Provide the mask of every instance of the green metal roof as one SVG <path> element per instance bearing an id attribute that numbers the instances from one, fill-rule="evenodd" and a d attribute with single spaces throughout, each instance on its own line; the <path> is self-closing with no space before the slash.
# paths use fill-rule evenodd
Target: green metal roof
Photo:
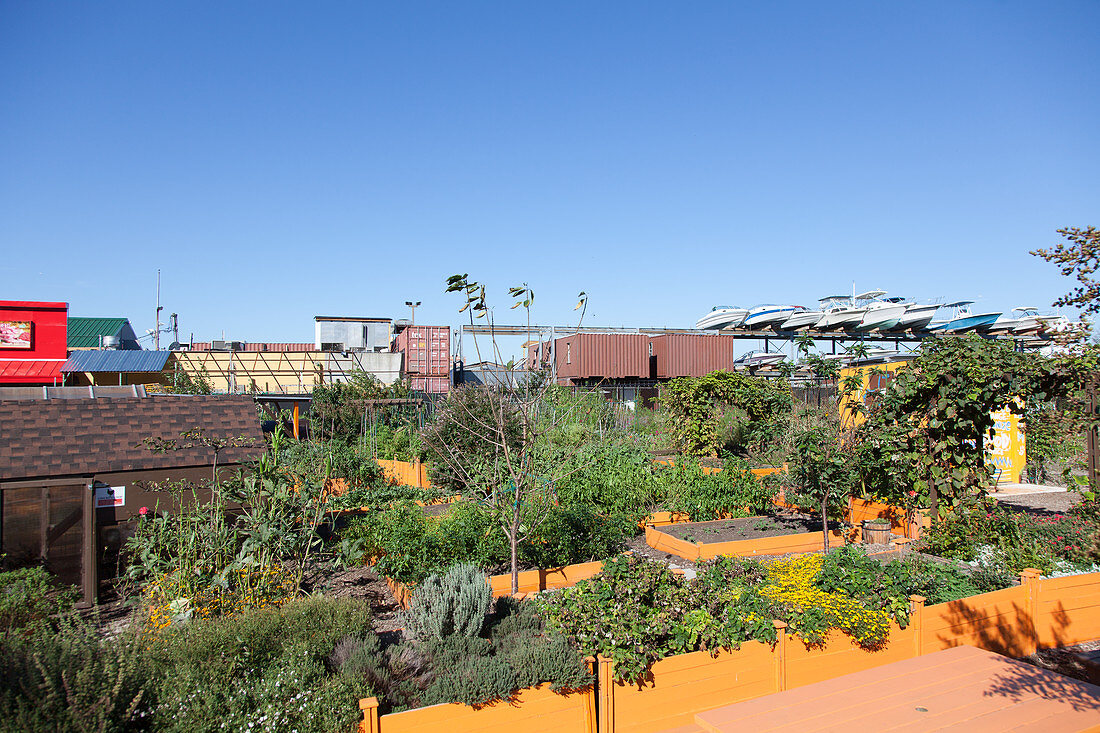
<path id="1" fill-rule="evenodd" d="M 119 336 L 120 332 L 129 322 L 126 318 L 69 317 L 67 328 L 67 348 L 89 348 L 100 347 L 100 336 Z"/>

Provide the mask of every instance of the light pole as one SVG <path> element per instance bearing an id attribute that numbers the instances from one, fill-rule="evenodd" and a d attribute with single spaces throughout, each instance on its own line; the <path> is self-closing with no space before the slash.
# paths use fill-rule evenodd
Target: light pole
<path id="1" fill-rule="evenodd" d="M 411 308 L 411 325 L 415 326 L 415 308 L 421 305 L 421 301 L 406 301 L 405 305 Z"/>

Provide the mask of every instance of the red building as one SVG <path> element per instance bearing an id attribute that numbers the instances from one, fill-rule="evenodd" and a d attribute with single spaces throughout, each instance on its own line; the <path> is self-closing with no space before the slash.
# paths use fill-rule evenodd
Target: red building
<path id="1" fill-rule="evenodd" d="M 51 386 L 63 383 L 60 368 L 67 358 L 67 318 L 68 304 L 64 302 L 0 301 L 0 386 Z"/>

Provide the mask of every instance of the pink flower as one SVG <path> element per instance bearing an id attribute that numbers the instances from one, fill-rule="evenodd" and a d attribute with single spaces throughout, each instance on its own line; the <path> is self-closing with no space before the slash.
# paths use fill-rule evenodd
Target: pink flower
<path id="1" fill-rule="evenodd" d="M 148 507 L 144 506 L 142 506 L 139 510 L 139 515 L 143 516 L 148 514 Z"/>

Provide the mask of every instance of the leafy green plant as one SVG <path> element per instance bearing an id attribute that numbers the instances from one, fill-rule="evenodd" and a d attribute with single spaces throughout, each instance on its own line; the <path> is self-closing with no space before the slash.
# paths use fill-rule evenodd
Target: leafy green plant
<path id="1" fill-rule="evenodd" d="M 77 596 L 74 588 L 59 585 L 54 577 L 42 567 L 32 566 L 8 571 L 0 571 L 0 633 L 44 621 L 53 615 L 71 610 Z"/>

